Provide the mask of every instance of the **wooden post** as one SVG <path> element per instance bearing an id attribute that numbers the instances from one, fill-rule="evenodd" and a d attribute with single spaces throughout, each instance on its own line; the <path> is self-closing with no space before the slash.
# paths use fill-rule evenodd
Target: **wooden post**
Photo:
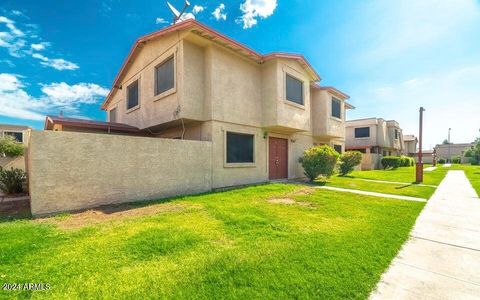
<path id="1" fill-rule="evenodd" d="M 418 161 L 416 165 L 416 183 L 420 183 L 423 182 L 423 155 L 422 151 L 423 133 L 423 113 L 425 110 L 422 106 L 419 111 L 420 112 L 419 127 L 419 144 Z"/>

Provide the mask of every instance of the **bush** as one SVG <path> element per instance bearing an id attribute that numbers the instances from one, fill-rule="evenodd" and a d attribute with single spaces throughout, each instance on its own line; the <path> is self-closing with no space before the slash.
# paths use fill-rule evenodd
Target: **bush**
<path id="1" fill-rule="evenodd" d="M 473 147 L 465 152 L 465 157 L 469 157 L 469 160 L 472 165 L 480 165 L 480 138 L 477 138 L 475 142 Z"/>
<path id="2" fill-rule="evenodd" d="M 401 161 L 400 166 L 402 167 L 406 167 L 413 166 L 415 163 L 413 158 L 405 156 L 401 156 L 400 159 Z"/>
<path id="3" fill-rule="evenodd" d="M 6 136 L 2 138 L 0 138 L 0 154 L 4 154 L 7 156 L 11 157 L 15 157 L 22 156 L 24 153 L 24 146 L 23 144 L 18 142 L 11 136 Z"/>
<path id="4" fill-rule="evenodd" d="M 348 174 L 353 171 L 355 167 L 361 163 L 362 159 L 362 153 L 357 151 L 348 151 L 346 152 L 340 156 L 340 165 L 339 167 L 341 176 L 344 176 Z"/>
<path id="5" fill-rule="evenodd" d="M 446 158 L 438 158 L 437 163 L 441 164 L 445 164 L 446 162 Z"/>
<path id="6" fill-rule="evenodd" d="M 395 169 L 401 166 L 401 159 L 400 157 L 392 156 L 386 156 L 381 159 L 381 163 L 384 169 L 386 169 L 390 168 Z"/>
<path id="7" fill-rule="evenodd" d="M 20 169 L 15 169 L 11 168 L 10 170 L 5 170 L 0 167 L 0 190 L 6 194 L 15 194 L 24 192 L 24 185 L 26 181 L 26 175 L 24 171 Z"/>
<path id="8" fill-rule="evenodd" d="M 304 151 L 303 156 L 299 160 L 304 170 L 304 174 L 312 181 L 321 175 L 329 177 L 333 174 L 339 155 L 333 148 L 327 145 L 321 146 L 316 146 Z"/>
<path id="9" fill-rule="evenodd" d="M 461 163 L 461 156 L 459 155 L 454 155 L 456 156 L 452 156 L 452 163 L 459 164 Z"/>

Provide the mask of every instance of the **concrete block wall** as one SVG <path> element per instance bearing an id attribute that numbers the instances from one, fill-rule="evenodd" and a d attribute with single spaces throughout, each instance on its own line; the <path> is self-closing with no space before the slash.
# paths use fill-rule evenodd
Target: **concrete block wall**
<path id="1" fill-rule="evenodd" d="M 171 196 L 198 193 L 212 190 L 212 146 L 210 141 L 198 141 L 166 139 L 70 132 L 32 131 L 28 153 L 29 185 L 32 215 L 42 215 L 65 211 L 70 211 L 103 205 L 143 200 L 158 199 Z"/>

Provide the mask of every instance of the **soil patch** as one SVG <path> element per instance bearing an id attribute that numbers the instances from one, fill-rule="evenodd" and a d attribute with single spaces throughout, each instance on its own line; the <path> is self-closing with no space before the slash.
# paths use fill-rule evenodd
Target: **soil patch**
<path id="1" fill-rule="evenodd" d="M 153 215 L 157 214 L 180 211 L 186 209 L 186 205 L 165 203 L 163 204 L 157 204 L 139 207 L 134 205 L 128 204 L 105 206 L 71 214 L 66 214 L 49 217 L 46 218 L 36 219 L 37 222 L 49 223 L 57 225 L 59 228 L 67 230 L 70 229 L 78 229 L 83 227 L 111 221 L 129 218 Z"/>

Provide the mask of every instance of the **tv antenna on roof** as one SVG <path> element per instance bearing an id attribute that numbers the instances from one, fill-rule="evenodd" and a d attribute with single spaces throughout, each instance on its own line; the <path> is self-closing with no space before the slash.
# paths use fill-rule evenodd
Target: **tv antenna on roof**
<path id="1" fill-rule="evenodd" d="M 194 15 L 190 13 L 184 14 L 186 10 L 190 5 L 190 2 L 187 0 L 185 0 L 185 4 L 181 12 L 180 12 L 172 5 L 167 1 L 167 4 L 169 8 L 174 15 L 173 24 L 183 21 L 187 19 L 194 19 Z"/>

